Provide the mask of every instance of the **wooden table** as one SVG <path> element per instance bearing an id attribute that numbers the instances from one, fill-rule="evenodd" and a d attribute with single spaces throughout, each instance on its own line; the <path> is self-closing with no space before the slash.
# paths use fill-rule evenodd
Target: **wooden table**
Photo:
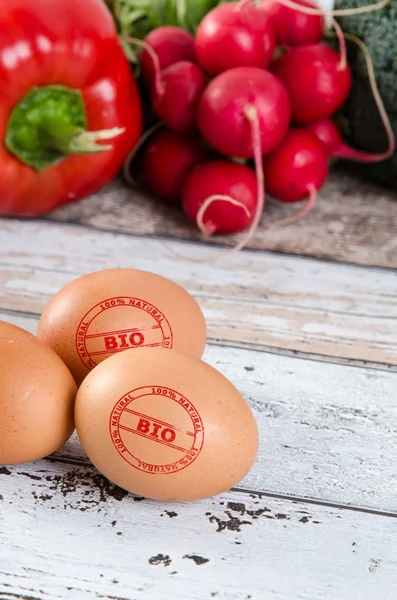
<path id="1" fill-rule="evenodd" d="M 75 435 L 60 452 L 34 464 L 0 468 L 0 598 L 32 600 L 148 600 L 396 600 L 397 591 L 397 196 L 339 173 L 332 177 L 314 210 L 304 221 L 286 227 L 270 228 L 265 225 L 286 211 L 272 203 L 250 249 L 214 262 L 191 262 L 187 257 L 215 257 L 226 240 L 218 237 L 206 245 L 180 215 L 135 194 L 119 181 L 95 197 L 52 213 L 47 220 L 0 219 L 0 318 L 35 331 L 38 316 L 52 294 L 80 274 L 110 267 L 137 267 L 171 277 L 195 295 L 208 319 L 209 339 L 205 359 L 232 380 L 253 407 L 260 431 L 260 451 L 253 469 L 235 490 L 198 503 L 168 505 L 135 497 L 109 483 L 92 468 Z"/>

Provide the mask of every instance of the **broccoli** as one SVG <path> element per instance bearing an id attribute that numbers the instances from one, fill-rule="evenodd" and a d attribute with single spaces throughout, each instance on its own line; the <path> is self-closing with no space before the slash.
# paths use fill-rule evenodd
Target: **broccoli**
<path id="1" fill-rule="evenodd" d="M 359 37 L 367 46 L 373 61 L 378 87 L 395 134 L 397 137 L 397 1 L 393 0 L 390 4 L 378 11 L 358 15 L 342 17 L 338 19 L 344 31 Z M 349 51 L 349 61 L 353 71 L 353 89 L 343 111 L 347 122 L 347 136 L 351 144 L 358 149 L 370 152 L 381 152 L 387 149 L 386 135 L 370 90 L 366 67 L 361 51 L 351 42 L 347 42 Z M 370 165 L 362 165 L 356 168 L 370 178 L 390 187 L 397 187 L 397 151 L 391 159 Z M 336 0 L 334 8 L 353 8 L 367 4 L 369 0 Z"/>

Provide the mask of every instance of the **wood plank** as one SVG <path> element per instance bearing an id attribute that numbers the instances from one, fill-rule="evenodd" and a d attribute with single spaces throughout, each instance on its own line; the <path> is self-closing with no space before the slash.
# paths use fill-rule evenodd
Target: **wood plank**
<path id="1" fill-rule="evenodd" d="M 186 504 L 163 504 L 139 499 L 125 494 L 86 467 L 73 467 L 41 461 L 34 465 L 1 469 L 0 526 L 0 597 L 45 600 L 77 599 L 129 600 L 152 599 L 171 600 L 321 600 L 372 599 L 394 600 L 397 593 L 397 519 L 383 516 L 234 492 L 201 502 Z"/>
<path id="2" fill-rule="evenodd" d="M 302 255 L 360 264 L 393 268 L 397 268 L 397 192 L 361 181 L 344 170 L 338 168 L 330 177 L 320 194 L 316 208 L 301 222 L 282 227 L 269 227 L 269 223 L 294 213 L 298 207 L 277 204 L 270 200 L 267 205 L 261 225 L 248 247 L 255 249 Z M 216 236 L 212 238 L 205 238 L 198 233 L 195 227 L 189 224 L 182 213 L 129 188 L 123 180 L 119 179 L 98 194 L 82 202 L 55 211 L 47 218 L 59 221 L 71 221 L 90 225 L 100 229 L 129 233 L 170 237 L 188 240 L 200 240 L 210 244 L 232 245 L 237 237 Z"/>
<path id="3" fill-rule="evenodd" d="M 353 266 L 269 253 L 254 253 L 246 251 L 211 263 L 197 263 L 183 258 L 198 256 L 214 257 L 215 249 L 192 243 L 170 241 L 165 245 L 163 241 L 120 234 L 93 231 L 81 226 L 51 223 L 0 220 L 0 308 L 40 313 L 49 297 L 74 278 L 87 272 L 118 266 L 142 268 L 171 278 L 185 287 L 199 300 L 207 319 L 210 339 L 234 344 L 296 352 L 397 366 L 397 271 Z"/>
<path id="4" fill-rule="evenodd" d="M 397 502 L 395 491 L 397 484 L 397 468 L 395 458 L 397 454 L 397 406 L 395 400 L 397 393 L 397 373 L 307 360 L 264 352 L 211 345 L 207 347 L 204 358 L 232 381 L 245 397 L 254 411 L 260 434 L 260 447 L 255 466 L 238 486 L 250 489 L 393 512 L 397 512 Z M 75 435 L 53 459 L 87 464 L 88 460 Z M 0 313 L 0 319 L 6 319 L 34 332 L 36 325 L 35 318 Z"/>

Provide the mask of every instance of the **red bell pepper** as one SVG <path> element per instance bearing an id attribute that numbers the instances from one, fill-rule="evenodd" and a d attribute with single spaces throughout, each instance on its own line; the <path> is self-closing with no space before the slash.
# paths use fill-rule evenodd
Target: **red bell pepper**
<path id="1" fill-rule="evenodd" d="M 66 203 L 76 201 L 99 190 L 117 174 L 129 152 L 140 136 L 142 127 L 141 105 L 135 80 L 118 38 L 112 17 L 103 0 L 0 0 L 0 215 L 33 217 L 42 215 Z"/>

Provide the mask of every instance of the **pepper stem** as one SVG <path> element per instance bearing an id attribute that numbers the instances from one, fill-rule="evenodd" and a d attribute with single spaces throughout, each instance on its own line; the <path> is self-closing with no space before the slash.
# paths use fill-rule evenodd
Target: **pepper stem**
<path id="1" fill-rule="evenodd" d="M 87 120 L 84 102 L 80 91 L 57 85 L 33 88 L 14 108 L 8 121 L 5 142 L 8 151 L 24 164 L 33 168 L 37 171 L 41 171 L 60 162 L 68 156 L 78 154 L 89 154 L 107 151 L 113 148 L 112 144 L 100 144 L 99 142 L 113 139 L 124 132 L 125 128 L 114 127 L 107 130 L 87 131 Z"/>

